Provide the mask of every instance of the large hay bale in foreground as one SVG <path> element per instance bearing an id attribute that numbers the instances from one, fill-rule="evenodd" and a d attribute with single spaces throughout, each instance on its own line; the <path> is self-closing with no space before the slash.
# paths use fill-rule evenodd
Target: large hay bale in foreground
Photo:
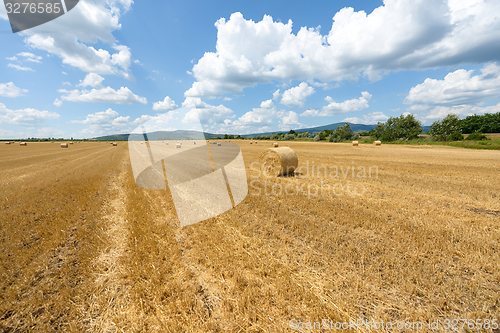
<path id="1" fill-rule="evenodd" d="M 68 143 L 61 143 L 61 148 L 68 148 L 69 147 Z"/>
<path id="2" fill-rule="evenodd" d="M 27 143 L 25 142 L 21 142 L 20 145 L 23 146 L 27 146 Z"/>
<path id="3" fill-rule="evenodd" d="M 113 143 L 113 146 L 117 146 L 117 143 Z"/>
<path id="4" fill-rule="evenodd" d="M 274 147 L 278 147 L 279 146 L 278 143 L 274 143 L 273 146 Z"/>
<path id="5" fill-rule="evenodd" d="M 282 147 L 280 148 L 269 148 L 264 151 L 260 156 L 259 161 L 261 165 L 261 169 L 264 176 L 269 177 L 275 177 L 289 174 L 293 174 L 298 165 L 298 159 L 296 154 L 291 148 L 287 147 Z"/>
<path id="6" fill-rule="evenodd" d="M 373 144 L 377 146 L 380 146 L 381 145 L 381 141 L 374 141 Z"/>
<path id="7" fill-rule="evenodd" d="M 176 148 L 181 148 L 181 144 L 180 143 L 176 143 Z"/>
<path id="8" fill-rule="evenodd" d="M 358 141 L 352 141 L 352 145 L 354 146 L 358 146 L 359 145 Z"/>
<path id="9" fill-rule="evenodd" d="M 10 141 L 6 141 L 8 142 L 5 142 L 5 144 L 9 144 L 10 146 L 11 142 Z"/>

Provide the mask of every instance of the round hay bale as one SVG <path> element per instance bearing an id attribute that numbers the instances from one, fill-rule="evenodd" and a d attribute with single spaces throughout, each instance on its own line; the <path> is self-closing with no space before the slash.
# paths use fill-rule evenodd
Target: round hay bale
<path id="1" fill-rule="evenodd" d="M 373 144 L 377 146 L 380 146 L 381 145 L 381 141 L 374 141 Z"/>
<path id="2" fill-rule="evenodd" d="M 251 142 L 250 140 L 250 144 L 253 144 L 252 140 Z"/>
<path id="3" fill-rule="evenodd" d="M 279 146 L 278 143 L 273 143 L 273 147 L 277 148 Z"/>
<path id="4" fill-rule="evenodd" d="M 20 146 L 27 146 L 27 143 L 26 142 L 22 142 L 21 141 Z"/>
<path id="5" fill-rule="evenodd" d="M 61 143 L 60 147 L 61 145 L 61 148 L 68 148 L 69 147 L 68 143 Z"/>
<path id="6" fill-rule="evenodd" d="M 117 143 L 113 143 L 113 146 L 117 146 Z"/>
<path id="7" fill-rule="evenodd" d="M 268 148 L 260 155 L 259 160 L 261 165 L 261 169 L 264 176 L 269 177 L 275 177 L 289 174 L 293 174 L 298 164 L 298 159 L 296 154 L 291 148 L 287 147 L 283 147 L 279 148 Z"/>
<path id="8" fill-rule="evenodd" d="M 166 142 L 166 145 L 169 145 L 169 142 Z"/>
<path id="9" fill-rule="evenodd" d="M 221 143 L 219 142 L 216 144 L 219 146 L 221 146 Z"/>
<path id="10" fill-rule="evenodd" d="M 358 146 L 359 145 L 358 141 L 352 141 L 352 145 L 354 146 Z"/>
<path id="11" fill-rule="evenodd" d="M 176 148 L 181 148 L 181 144 L 180 143 L 176 143 Z"/>
<path id="12" fill-rule="evenodd" d="M 69 142 L 69 144 L 75 144 L 73 142 Z"/>
<path id="13" fill-rule="evenodd" d="M 193 144 L 196 145 L 196 141 L 194 141 Z"/>
<path id="14" fill-rule="evenodd" d="M 5 142 L 5 144 L 9 144 L 10 146 L 11 142 L 10 141 L 6 141 L 8 142 Z"/>

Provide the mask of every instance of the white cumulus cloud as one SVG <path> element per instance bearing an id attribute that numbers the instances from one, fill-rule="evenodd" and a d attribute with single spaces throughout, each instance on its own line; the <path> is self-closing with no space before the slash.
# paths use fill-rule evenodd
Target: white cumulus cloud
<path id="1" fill-rule="evenodd" d="M 349 117 L 342 120 L 342 122 L 348 122 L 354 124 L 376 124 L 379 122 L 386 122 L 389 117 L 384 114 L 385 113 L 379 112 L 374 112 L 362 116 L 362 118 L 356 117 Z"/>
<path id="2" fill-rule="evenodd" d="M 304 126 L 303 124 L 299 122 L 299 115 L 296 113 L 292 111 L 288 111 L 287 113 L 286 111 L 282 113 L 280 118 L 281 122 L 279 126 L 281 130 L 288 130 L 294 128 L 294 129 L 299 128 Z"/>
<path id="3" fill-rule="evenodd" d="M 358 111 L 365 109 L 369 107 L 369 102 L 371 99 L 372 95 L 365 91 L 360 98 L 356 99 L 347 100 L 342 102 L 335 102 L 329 95 L 325 99 L 329 104 L 323 107 L 321 111 L 312 109 L 308 110 L 300 115 L 305 117 L 322 116 L 331 116 L 337 114 Z"/>
<path id="4" fill-rule="evenodd" d="M 225 119 L 229 118 L 234 117 L 233 111 L 223 105 L 215 106 L 208 104 L 204 102 L 199 98 L 187 97 L 182 104 L 183 107 L 189 107 L 193 109 L 187 112 L 183 120 L 187 123 L 196 123 L 198 118 L 203 125 L 208 124 L 218 124 L 223 123 Z"/>
<path id="5" fill-rule="evenodd" d="M 147 104 L 147 99 L 134 94 L 132 92 L 128 87 L 121 87 L 120 89 L 116 90 L 110 87 L 106 87 L 101 89 L 83 90 L 73 90 L 69 91 L 64 89 L 57 90 L 63 94 L 60 99 L 75 102 L 109 103 L 120 104 L 134 104 L 136 103 Z"/>
<path id="6" fill-rule="evenodd" d="M 96 88 L 103 88 L 102 82 L 104 79 L 103 77 L 96 73 L 91 73 L 87 74 L 83 81 L 81 79 L 80 82 L 77 86 L 85 87 L 90 86 Z"/>
<path id="7" fill-rule="evenodd" d="M 497 98 L 500 96 L 500 67 L 495 62 L 482 67 L 480 75 L 472 75 L 475 70 L 469 70 L 459 69 L 446 75 L 443 80 L 439 80 L 428 78 L 422 83 L 412 88 L 405 100 L 406 104 L 430 106 L 450 106 L 466 104 L 476 104 L 481 103 L 488 99 Z"/>
<path id="8" fill-rule="evenodd" d="M 72 90 L 60 89 L 58 91 L 63 94 L 60 99 L 75 102 L 111 103 L 118 104 L 133 104 L 138 103 L 143 104 L 147 104 L 147 99 L 134 94 L 128 87 L 121 87 L 120 89 L 116 90 L 110 87 L 105 87 L 102 85 L 103 77 L 95 73 L 89 73 L 85 78 L 78 86 L 88 87 L 87 86 L 96 87 L 89 91 L 85 89 L 81 90 L 76 89 Z"/>
<path id="9" fill-rule="evenodd" d="M 184 96 L 191 97 L 213 97 L 228 93 L 240 92 L 245 88 L 276 80 L 281 81 L 296 80 L 321 83 L 346 80 L 355 80 L 364 75 L 372 81 L 391 71 L 423 69 L 456 65 L 464 63 L 478 63 L 497 60 L 500 52 L 500 2 L 496 0 L 420 0 L 416 1 L 386 0 L 369 14 L 363 11 L 356 12 L 353 8 L 344 8 L 333 14 L 333 22 L 329 32 L 322 34 L 318 28 L 302 27 L 296 34 L 292 33 L 292 22 L 276 22 L 266 14 L 260 22 L 245 19 L 241 13 L 233 13 L 228 20 L 221 18 L 215 24 L 217 31 L 216 52 L 207 52 L 193 67 L 192 72 L 196 80 Z"/>
<path id="10" fill-rule="evenodd" d="M 15 110 L 8 109 L 3 103 L 0 103 L 0 124 L 9 124 L 24 125 L 29 126 L 36 125 L 45 121 L 55 119 L 60 115 L 54 112 L 44 111 L 38 111 L 40 110 L 30 108 Z"/>
<path id="11" fill-rule="evenodd" d="M 449 114 L 456 114 L 462 116 L 467 116 L 477 114 L 491 113 L 495 113 L 500 112 L 500 103 L 492 106 L 484 107 L 473 105 L 468 105 L 446 106 L 437 106 L 433 108 L 425 114 L 422 118 L 426 120 L 434 120 L 441 119 L 445 117 Z"/>
<path id="12" fill-rule="evenodd" d="M 10 63 L 6 66 L 19 70 L 24 71 L 33 71 L 33 69 L 29 67 L 22 66 L 15 64 Z"/>
<path id="13" fill-rule="evenodd" d="M 54 105 L 58 107 L 62 106 L 63 102 L 57 98 L 56 98 L 53 103 Z"/>
<path id="14" fill-rule="evenodd" d="M 310 86 L 307 83 L 303 82 L 298 85 L 298 86 L 290 88 L 284 92 L 282 96 L 281 103 L 289 107 L 298 106 L 302 106 L 304 103 L 306 98 L 311 95 L 315 92 L 314 88 Z"/>
<path id="15" fill-rule="evenodd" d="M 17 54 L 17 55 L 24 58 L 23 60 L 32 62 L 41 63 L 40 61 L 42 58 L 42 57 L 34 55 L 33 53 L 27 52 L 21 52 Z"/>
<path id="16" fill-rule="evenodd" d="M 127 46 L 118 44 L 111 32 L 121 28 L 119 21 L 121 14 L 129 10 L 132 3 L 132 0 L 111 0 L 107 1 L 93 0 L 79 1 L 77 6 L 69 13 L 42 25 L 20 33 L 26 36 L 25 41 L 29 47 L 46 51 L 62 59 L 63 64 L 72 66 L 88 73 L 107 74 L 117 74 L 129 79 L 134 79 L 130 72 L 131 58 L 131 52 Z M 90 46 L 102 41 L 107 49 Z"/>
<path id="17" fill-rule="evenodd" d="M 304 126 L 299 121 L 298 114 L 292 111 L 281 110 L 277 110 L 271 100 L 266 100 L 261 103 L 259 108 L 254 108 L 244 114 L 235 121 L 226 123 L 228 128 L 231 124 L 231 127 L 237 130 L 242 130 L 250 127 L 258 131 L 267 126 L 277 123 L 280 129 L 284 130 L 292 128 L 299 128 Z"/>
<path id="18" fill-rule="evenodd" d="M 9 82 L 7 83 L 0 83 L 0 96 L 7 97 L 14 97 L 12 98 L 18 97 L 28 92 L 28 90 L 19 88 L 13 82 Z"/>
<path id="19" fill-rule="evenodd" d="M 109 107 L 106 111 L 98 112 L 87 115 L 86 119 L 82 120 L 73 120 L 71 123 L 88 125 L 87 127 L 78 133 L 86 136 L 97 135 L 105 135 L 114 134 L 122 132 L 130 132 L 132 128 L 141 124 L 154 117 L 147 115 L 143 115 L 131 122 L 130 116 L 120 116 L 118 112 L 110 108 Z"/>
<path id="20" fill-rule="evenodd" d="M 274 106 L 274 104 L 272 100 L 270 100 L 272 99 L 261 102 L 260 107 L 261 108 L 266 109 L 273 108 Z"/>
<path id="21" fill-rule="evenodd" d="M 172 99 L 168 96 L 166 96 L 163 101 L 155 102 L 153 105 L 153 110 L 158 111 L 168 111 L 176 109 L 178 107 Z"/>

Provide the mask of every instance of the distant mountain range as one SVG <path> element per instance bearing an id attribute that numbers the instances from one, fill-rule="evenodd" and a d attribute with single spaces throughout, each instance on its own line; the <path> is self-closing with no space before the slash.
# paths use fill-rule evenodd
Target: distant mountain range
<path id="1" fill-rule="evenodd" d="M 295 132 L 308 132 L 312 134 L 314 132 L 321 132 L 324 130 L 335 130 L 339 126 L 344 126 L 346 122 L 337 123 L 321 126 L 308 128 L 298 129 L 294 129 Z M 350 123 L 351 128 L 354 132 L 367 131 L 374 129 L 376 125 L 354 124 Z M 287 133 L 290 131 L 279 131 L 277 132 L 272 132 L 260 133 L 245 135 L 241 135 L 244 137 L 252 137 L 272 134 L 275 133 Z"/>
<path id="2" fill-rule="evenodd" d="M 157 131 L 146 134 L 148 140 L 179 140 L 194 139 L 198 140 L 203 139 L 213 139 L 217 137 L 221 136 L 221 134 L 204 133 L 196 131 L 180 130 L 175 131 Z M 112 135 L 93 138 L 93 140 L 106 141 L 125 141 L 129 139 L 130 134 L 115 134 L 117 135 Z M 144 135 L 138 134 L 133 134 L 135 140 L 142 140 Z"/>
<path id="3" fill-rule="evenodd" d="M 181 140 L 186 139 L 200 139 L 202 134 L 202 133 L 195 131 L 189 131 L 180 130 L 176 131 L 160 131 L 149 133 L 147 133 L 148 140 L 173 140 L 177 139 Z M 337 123 L 314 127 L 309 128 L 295 129 L 294 132 L 304 132 L 306 131 L 312 134 L 314 132 L 320 132 L 324 130 L 334 130 L 339 126 L 344 126 L 346 122 Z M 94 140 L 111 141 L 125 141 L 129 139 L 129 134 L 115 134 L 117 135 L 112 135 L 93 138 Z M 351 128 L 354 132 L 367 131 L 374 129 L 377 125 L 354 124 L 350 124 Z M 277 131 L 273 132 L 259 133 L 240 135 L 245 138 L 281 133 L 287 133 L 290 131 Z M 224 134 L 216 134 L 204 132 L 203 134 L 206 139 L 213 139 L 224 136 Z M 428 132 L 431 126 L 423 126 L 423 132 Z"/>

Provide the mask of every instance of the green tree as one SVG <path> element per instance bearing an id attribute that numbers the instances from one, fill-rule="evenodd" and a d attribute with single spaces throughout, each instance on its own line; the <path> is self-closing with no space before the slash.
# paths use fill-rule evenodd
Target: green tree
<path id="1" fill-rule="evenodd" d="M 477 141 L 484 140 L 488 140 L 488 139 L 485 135 L 480 132 L 475 132 L 470 134 L 469 134 L 466 139 L 467 140 L 473 140 Z"/>
<path id="2" fill-rule="evenodd" d="M 346 123 L 342 126 L 338 126 L 336 130 L 331 133 L 328 137 L 328 141 L 331 142 L 335 142 L 350 141 L 360 136 L 358 134 L 353 132 L 351 128 L 349 123 Z"/>
<path id="3" fill-rule="evenodd" d="M 458 115 L 454 114 L 448 114 L 443 120 L 439 120 L 434 122 L 430 127 L 429 134 L 437 140 L 444 141 L 448 140 L 448 138 L 455 133 L 461 134 L 460 119 Z"/>
<path id="4" fill-rule="evenodd" d="M 310 137 L 310 133 L 306 131 L 302 132 L 300 132 L 297 134 L 297 138 L 308 138 Z"/>
<path id="5" fill-rule="evenodd" d="M 459 132 L 455 132 L 453 133 L 449 136 L 447 137 L 447 141 L 462 141 L 464 139 L 462 134 Z"/>
<path id="6" fill-rule="evenodd" d="M 494 114 L 474 115 L 468 116 L 464 119 L 460 120 L 460 127 L 463 134 L 468 134 L 476 132 L 487 133 L 500 133 L 500 112 Z"/>
<path id="7" fill-rule="evenodd" d="M 388 141 L 407 140 L 415 138 L 422 132 L 422 125 L 420 121 L 416 119 L 414 115 L 409 114 L 407 115 L 402 115 L 399 117 L 391 117 L 384 123 L 379 122 L 375 128 L 369 132 L 370 136 L 371 136 L 378 140 Z"/>

